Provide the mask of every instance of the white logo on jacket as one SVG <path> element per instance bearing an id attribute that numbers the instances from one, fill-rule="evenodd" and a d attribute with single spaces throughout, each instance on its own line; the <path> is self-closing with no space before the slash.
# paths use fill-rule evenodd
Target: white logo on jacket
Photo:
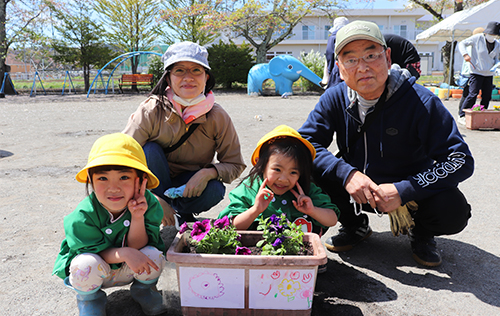
<path id="1" fill-rule="evenodd" d="M 420 173 L 413 177 L 422 188 L 426 187 L 431 184 L 436 183 L 440 179 L 446 178 L 449 174 L 453 173 L 462 167 L 465 163 L 466 154 L 459 152 L 454 153 L 450 154 L 447 161 L 443 163 L 436 163 L 434 167 L 424 172 Z"/>

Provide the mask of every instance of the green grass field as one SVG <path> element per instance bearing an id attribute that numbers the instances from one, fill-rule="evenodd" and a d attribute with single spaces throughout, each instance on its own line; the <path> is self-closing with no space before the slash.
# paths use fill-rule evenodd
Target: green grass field
<path id="1" fill-rule="evenodd" d="M 43 80 L 41 84 L 37 77 L 35 81 L 37 91 L 41 89 L 43 83 L 43 87 L 47 90 L 62 90 L 64 83 L 64 79 L 50 80 Z M 416 83 L 423 85 L 428 85 L 439 86 L 443 81 L 443 76 L 421 76 Z M 84 90 L 84 81 L 82 77 L 71 78 L 73 85 L 72 87 L 69 80 L 67 78 L 65 85 L 65 91 L 69 91 L 70 86 L 73 91 L 73 87 L 77 90 Z M 30 91 L 33 86 L 33 80 L 12 80 L 17 91 Z M 274 88 L 274 83 L 271 79 L 265 82 L 265 88 Z M 496 87 L 500 87 L 500 77 L 494 77 L 493 83 Z M 246 84 L 235 83 L 232 87 L 241 88 L 246 88 Z M 300 80 L 294 83 L 295 88 L 300 87 Z M 97 87 L 101 89 L 102 85 L 100 81 L 97 82 Z M 115 88 L 117 88 L 117 80 L 115 77 Z M 90 82 L 91 84 L 93 79 L 92 77 Z"/>

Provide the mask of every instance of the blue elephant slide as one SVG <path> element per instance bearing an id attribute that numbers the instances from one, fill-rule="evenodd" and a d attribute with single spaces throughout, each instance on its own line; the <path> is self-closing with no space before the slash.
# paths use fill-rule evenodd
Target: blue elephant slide
<path id="1" fill-rule="evenodd" d="M 275 57 L 268 63 L 257 64 L 250 69 L 247 80 L 248 86 L 247 91 L 249 95 L 259 95 L 263 94 L 262 84 L 269 79 L 273 80 L 275 84 L 275 90 L 278 95 L 289 95 L 293 94 L 292 87 L 293 83 L 302 77 L 310 81 L 319 86 L 322 79 L 297 59 L 289 55 L 280 55 Z"/>

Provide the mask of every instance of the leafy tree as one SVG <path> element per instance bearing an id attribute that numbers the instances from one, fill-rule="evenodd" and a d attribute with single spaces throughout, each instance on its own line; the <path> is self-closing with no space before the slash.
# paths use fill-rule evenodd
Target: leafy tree
<path id="1" fill-rule="evenodd" d="M 53 38 L 52 47 L 55 51 L 54 59 L 57 61 L 66 62 L 82 68 L 83 72 L 84 82 L 86 92 L 90 87 L 90 71 L 93 66 L 102 67 L 112 58 L 113 52 L 103 41 L 104 35 L 104 31 L 103 27 L 96 23 L 93 18 L 93 13 L 92 5 L 86 0 L 75 0 L 62 6 L 51 2 L 47 2 L 55 17 L 60 22 L 54 26 L 62 39 L 58 40 Z"/>
<path id="2" fill-rule="evenodd" d="M 197 43 L 202 46 L 212 42 L 218 35 L 217 31 L 208 27 L 206 17 L 211 15 L 215 12 L 222 9 L 222 1 L 218 0 L 167 0 L 165 3 L 165 10 L 162 10 L 162 19 L 164 24 L 170 29 L 172 33 L 164 33 L 166 43 L 170 45 L 178 41 L 189 41 Z"/>
<path id="3" fill-rule="evenodd" d="M 24 47 L 24 51 L 29 47 L 35 47 L 42 42 L 40 34 L 41 23 L 38 23 L 38 27 L 32 27 L 36 22 L 43 21 L 43 14 L 45 7 L 41 1 L 34 0 L 26 1 L 19 3 L 9 0 L 0 0 L 0 85 L 3 81 L 4 75 L 6 68 L 5 60 L 9 49 L 17 44 L 20 47 Z"/>
<path id="4" fill-rule="evenodd" d="M 226 44 L 219 40 L 219 44 L 215 44 L 208 48 L 209 56 L 208 58 L 211 69 L 217 82 L 222 84 L 224 88 L 231 89 L 232 83 L 234 82 L 247 83 L 247 76 L 250 69 L 253 65 L 252 49 L 249 44 L 244 44 L 239 47 L 232 42 Z"/>
<path id="5" fill-rule="evenodd" d="M 147 51 L 151 49 L 157 37 L 162 33 L 160 26 L 156 21 L 160 9 L 159 5 L 159 1 L 153 0 L 97 0 L 96 10 L 100 15 L 107 29 L 109 41 L 125 52 L 142 51 Z M 131 57 L 132 73 L 136 74 L 140 56 Z"/>
<path id="6" fill-rule="evenodd" d="M 266 55 L 267 51 L 292 35 L 293 28 L 301 21 L 303 17 L 310 13 L 312 9 L 319 7 L 324 4 L 324 0 L 273 0 L 272 3 L 262 3 L 258 0 L 226 0 L 226 10 L 219 12 L 214 12 L 211 16 L 207 16 L 207 21 L 211 22 L 207 27 L 217 30 L 218 29 L 229 28 L 234 37 L 242 36 L 256 49 L 257 63 L 262 63 L 266 62 Z"/>

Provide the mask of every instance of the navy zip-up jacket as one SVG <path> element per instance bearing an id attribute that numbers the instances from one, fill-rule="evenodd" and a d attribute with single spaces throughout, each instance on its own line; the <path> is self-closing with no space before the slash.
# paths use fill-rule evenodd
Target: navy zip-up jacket
<path id="1" fill-rule="evenodd" d="M 382 109 L 363 134 L 358 138 L 355 144 L 349 144 L 362 124 L 359 118 L 356 92 L 347 87 L 345 82 L 326 90 L 304 124 L 299 130 L 300 134 L 312 143 L 318 152 L 314 161 L 314 176 L 326 177 L 344 185 L 349 174 L 354 170 L 362 171 L 377 184 L 394 183 L 404 204 L 409 201 L 423 199 L 448 189 L 453 188 L 473 174 L 474 160 L 468 147 L 461 135 L 450 112 L 445 108 L 440 99 L 427 89 L 415 83 L 415 79 L 405 70 L 391 70 L 388 80 L 388 94 Z M 333 141 L 335 135 L 338 148 L 347 148 L 347 153 L 340 159 L 327 149 Z M 370 108 L 367 117 L 373 114 Z"/>

